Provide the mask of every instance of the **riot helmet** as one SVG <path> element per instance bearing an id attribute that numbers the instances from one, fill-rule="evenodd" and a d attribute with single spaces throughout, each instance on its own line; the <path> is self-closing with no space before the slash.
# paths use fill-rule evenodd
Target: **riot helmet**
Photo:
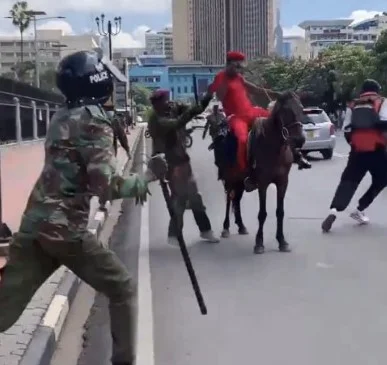
<path id="1" fill-rule="evenodd" d="M 104 104 L 109 98 L 113 92 L 114 78 L 120 82 L 127 82 L 126 77 L 109 61 L 103 58 L 101 53 L 89 51 L 80 51 L 67 56 L 61 60 L 58 66 L 56 74 L 56 81 L 58 89 L 62 92 L 65 97 L 68 104 L 78 105 L 93 104 Z"/>
<path id="2" fill-rule="evenodd" d="M 380 93 L 381 91 L 381 86 L 376 80 L 372 79 L 366 79 L 363 83 L 361 89 L 361 93 L 370 93 L 368 92 Z"/>

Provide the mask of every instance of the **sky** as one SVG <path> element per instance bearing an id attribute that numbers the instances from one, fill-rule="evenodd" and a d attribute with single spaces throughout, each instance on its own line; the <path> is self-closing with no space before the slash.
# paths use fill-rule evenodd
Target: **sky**
<path id="1" fill-rule="evenodd" d="M 116 16 L 122 16 L 122 30 L 120 34 L 113 38 L 113 47 L 141 47 L 144 43 L 144 33 L 150 29 L 157 31 L 171 24 L 171 0 L 65 0 L 61 1 L 49 0 L 29 0 L 29 9 L 44 11 L 50 16 L 66 16 L 65 20 L 48 20 L 39 22 L 39 28 L 52 29 L 61 29 L 68 34 L 78 34 L 97 31 L 95 20 L 101 13 L 105 14 L 107 19 L 112 19 Z M 312 1 L 308 0 L 276 0 L 281 2 L 280 6 L 281 12 L 281 24 L 284 29 L 284 35 L 303 35 L 303 31 L 296 25 L 305 20 L 344 18 L 349 18 L 359 21 L 372 17 L 376 14 L 387 10 L 387 3 L 384 10 L 380 0 L 347 0 L 343 1 L 335 0 Z M 12 25 L 10 20 L 5 19 L 0 22 L 0 35 L 12 35 L 17 34 L 17 29 Z M 0 0 L 0 16 L 7 16 L 15 0 Z M 28 29 L 25 34 L 32 34 L 32 29 Z"/>

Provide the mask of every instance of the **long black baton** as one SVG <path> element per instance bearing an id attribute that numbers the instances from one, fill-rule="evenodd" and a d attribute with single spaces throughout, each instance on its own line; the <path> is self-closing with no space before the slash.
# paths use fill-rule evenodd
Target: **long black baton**
<path id="1" fill-rule="evenodd" d="M 171 220 L 173 221 L 177 230 L 177 238 L 182 256 L 188 272 L 195 295 L 202 315 L 207 315 L 207 309 L 200 287 L 192 264 L 181 229 L 178 229 L 177 220 L 174 211 L 168 187 L 166 182 L 160 179 L 160 184 Z"/>

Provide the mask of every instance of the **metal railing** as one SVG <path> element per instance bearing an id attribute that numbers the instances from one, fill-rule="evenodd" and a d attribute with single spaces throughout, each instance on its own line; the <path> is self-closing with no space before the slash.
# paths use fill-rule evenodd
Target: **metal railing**
<path id="1" fill-rule="evenodd" d="M 45 137 L 51 117 L 59 107 L 59 104 L 50 103 L 40 99 L 34 100 L 30 98 L 25 99 L 21 102 L 19 97 L 14 96 L 12 100 L 2 101 L 0 98 L 0 143 L 5 144 L 3 143 L 21 142 L 27 140 L 36 140 Z"/>

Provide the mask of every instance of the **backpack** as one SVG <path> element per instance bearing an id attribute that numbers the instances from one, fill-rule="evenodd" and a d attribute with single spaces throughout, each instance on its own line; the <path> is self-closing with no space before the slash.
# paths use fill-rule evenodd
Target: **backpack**
<path id="1" fill-rule="evenodd" d="M 369 97 L 361 98 L 354 101 L 352 107 L 351 124 L 351 130 L 372 129 L 378 128 L 382 124 L 380 118 L 379 113 L 382 105 L 384 101 L 384 98 L 371 96 Z"/>

